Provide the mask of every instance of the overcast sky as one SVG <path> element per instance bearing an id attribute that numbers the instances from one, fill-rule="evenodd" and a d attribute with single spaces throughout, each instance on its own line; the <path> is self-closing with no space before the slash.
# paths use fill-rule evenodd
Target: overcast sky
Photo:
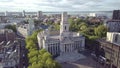
<path id="1" fill-rule="evenodd" d="M 39 11 L 37 10 L 44 11 L 107 11 L 116 9 L 120 9 L 120 0 L 0 0 L 0 11 L 24 11 L 22 10 L 29 11 Z"/>

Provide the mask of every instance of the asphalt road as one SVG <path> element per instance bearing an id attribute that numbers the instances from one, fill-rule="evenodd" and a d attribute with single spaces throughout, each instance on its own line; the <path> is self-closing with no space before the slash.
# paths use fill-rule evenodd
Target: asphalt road
<path id="1" fill-rule="evenodd" d="M 19 63 L 18 68 L 27 68 L 28 67 L 28 63 L 27 52 L 28 52 L 26 48 L 24 47 L 26 46 L 24 38 L 23 38 L 19 36 L 18 35 L 20 46 L 20 59 Z"/>
<path id="2" fill-rule="evenodd" d="M 83 59 L 81 59 L 79 60 L 74 62 L 70 62 L 62 63 L 62 68 L 109 68 L 107 67 L 106 66 L 101 64 L 93 58 L 93 57 L 90 52 L 91 51 L 86 50 L 82 52 L 79 52 L 85 56 L 87 57 Z"/>

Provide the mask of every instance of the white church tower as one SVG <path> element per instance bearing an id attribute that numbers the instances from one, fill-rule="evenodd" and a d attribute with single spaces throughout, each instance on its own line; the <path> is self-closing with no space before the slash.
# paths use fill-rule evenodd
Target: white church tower
<path id="1" fill-rule="evenodd" d="M 25 10 L 23 10 L 22 15 L 24 18 L 25 16 Z"/>
<path id="2" fill-rule="evenodd" d="M 63 12 L 61 16 L 60 31 L 60 36 L 64 37 L 68 37 L 69 35 L 69 28 L 68 17 L 67 12 Z"/>

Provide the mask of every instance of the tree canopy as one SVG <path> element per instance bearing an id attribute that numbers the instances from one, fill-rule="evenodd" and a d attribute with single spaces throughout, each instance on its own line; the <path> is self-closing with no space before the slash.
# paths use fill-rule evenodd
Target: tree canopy
<path id="1" fill-rule="evenodd" d="M 95 29 L 95 35 L 101 37 L 101 38 L 106 36 L 107 28 L 103 25 L 101 25 L 96 28 Z"/>
<path id="2" fill-rule="evenodd" d="M 10 29 L 11 29 L 15 32 L 17 32 L 16 25 L 6 25 L 5 28 Z"/>
<path id="3" fill-rule="evenodd" d="M 57 62 L 54 60 L 53 60 L 52 56 L 49 52 L 44 49 L 39 50 L 37 47 L 37 43 L 36 45 L 37 41 L 37 34 L 42 30 L 37 30 L 39 31 L 35 31 L 32 35 L 27 38 L 26 39 L 26 48 L 27 48 L 29 52 L 28 53 L 29 64 L 28 68 L 61 68 L 61 65 Z"/>

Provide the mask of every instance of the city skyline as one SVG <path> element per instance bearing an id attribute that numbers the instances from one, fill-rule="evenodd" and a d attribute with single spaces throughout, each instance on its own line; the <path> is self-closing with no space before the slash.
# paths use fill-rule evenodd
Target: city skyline
<path id="1" fill-rule="evenodd" d="M 20 11 L 24 10 L 29 11 L 40 11 L 38 10 L 43 11 L 110 11 L 115 9 L 119 9 L 120 3 L 120 1 L 112 0 L 91 0 L 93 1 L 87 0 L 73 0 L 75 1 L 71 0 L 0 0 L 0 10 L 1 8 L 0 12 L 3 11 Z"/>

